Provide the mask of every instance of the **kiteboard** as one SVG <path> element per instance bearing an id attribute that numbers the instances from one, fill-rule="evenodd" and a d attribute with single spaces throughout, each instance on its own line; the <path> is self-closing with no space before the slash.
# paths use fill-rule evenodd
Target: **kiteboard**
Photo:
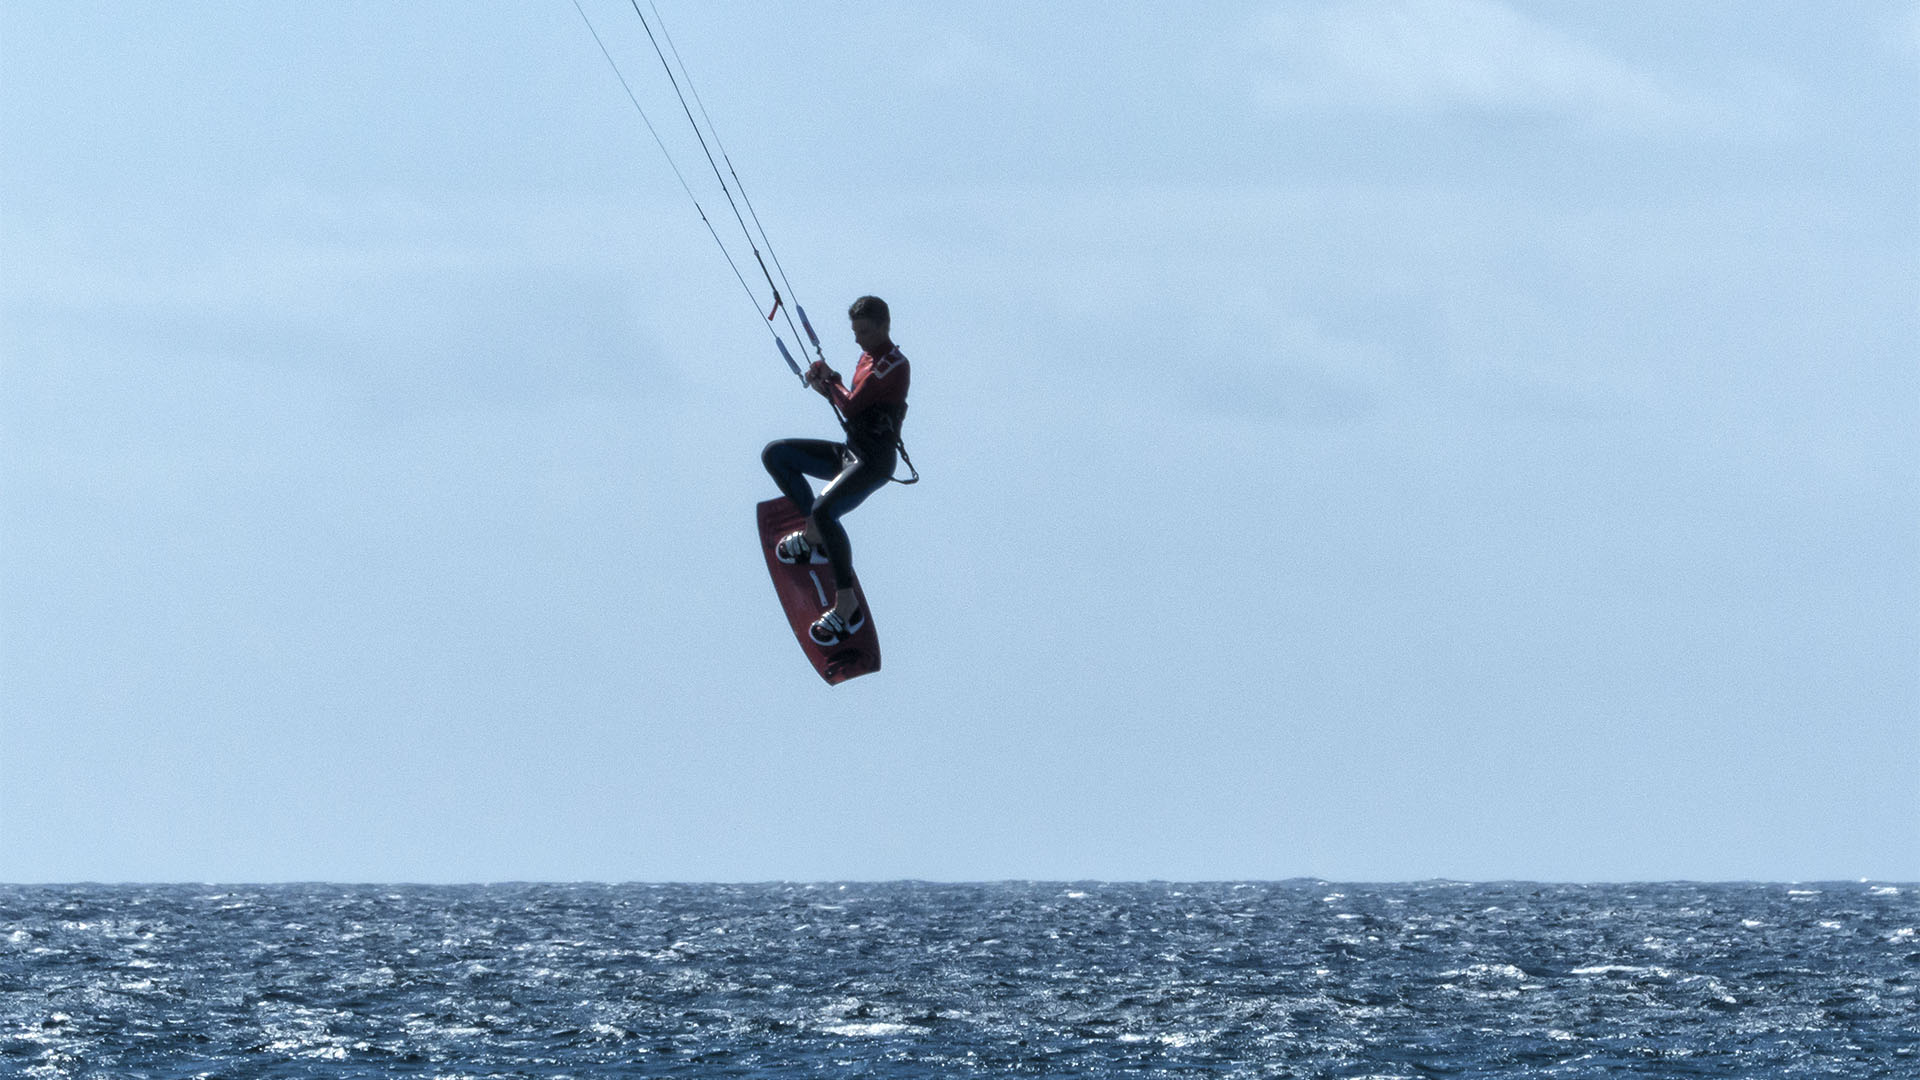
<path id="1" fill-rule="evenodd" d="M 773 552 L 776 544 L 785 536 L 804 527 L 805 520 L 785 496 L 758 503 L 757 508 L 758 531 L 761 549 L 776 591 L 796 638 L 818 673 L 829 685 L 879 670 L 881 664 L 880 651 L 871 608 L 863 604 L 864 626 L 834 646 L 824 648 L 812 640 L 808 628 L 834 601 L 836 592 L 832 570 L 824 556 L 816 551 L 810 562 L 782 563 Z"/>

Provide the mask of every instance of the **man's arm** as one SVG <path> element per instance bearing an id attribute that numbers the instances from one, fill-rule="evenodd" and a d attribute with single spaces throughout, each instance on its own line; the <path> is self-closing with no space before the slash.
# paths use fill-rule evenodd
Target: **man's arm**
<path id="1" fill-rule="evenodd" d="M 847 416 L 858 415 L 879 404 L 905 402 L 910 374 L 907 360 L 896 351 L 872 362 L 850 395 L 836 385 L 836 402 Z"/>
<path id="2" fill-rule="evenodd" d="M 805 384 L 838 406 L 841 402 L 836 397 L 834 391 L 839 389 L 842 400 L 846 395 L 841 386 L 841 376 L 821 360 L 817 360 L 807 368 L 804 378 Z"/>

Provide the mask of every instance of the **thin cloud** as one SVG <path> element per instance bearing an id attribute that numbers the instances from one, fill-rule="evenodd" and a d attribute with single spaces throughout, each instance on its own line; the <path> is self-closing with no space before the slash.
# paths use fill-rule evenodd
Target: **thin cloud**
<path id="1" fill-rule="evenodd" d="M 1679 88 L 1496 0 L 1342 0 L 1306 7 L 1289 6 L 1266 15 L 1258 35 L 1274 66 L 1264 94 L 1273 103 L 1287 108 L 1380 111 L 1418 116 L 1460 112 L 1559 115 L 1610 127 L 1661 128 L 1704 118 L 1711 110 Z"/>
<path id="2" fill-rule="evenodd" d="M 1909 57 L 1920 53 L 1920 6 L 1910 10 L 1904 11 L 1892 18 L 1885 36 L 1885 40 L 1892 51 Z"/>

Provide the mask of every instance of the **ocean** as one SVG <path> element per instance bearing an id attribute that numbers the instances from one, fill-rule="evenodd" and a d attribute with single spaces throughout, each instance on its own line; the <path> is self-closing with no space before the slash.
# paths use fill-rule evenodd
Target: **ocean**
<path id="1" fill-rule="evenodd" d="M 1013 883 L 328 885 L 0 885 L 0 1075 L 38 1078 L 487 1077 L 1299 1077 L 1303 1078 L 1920 1077 L 1920 890 L 1909 884 L 1349 884 L 1299 880 L 1255 883 Z"/>

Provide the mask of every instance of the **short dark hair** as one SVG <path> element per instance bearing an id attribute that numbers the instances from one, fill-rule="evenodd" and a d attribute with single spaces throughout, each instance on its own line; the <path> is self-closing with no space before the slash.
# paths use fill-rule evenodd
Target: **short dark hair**
<path id="1" fill-rule="evenodd" d="M 869 321 L 884 326 L 890 326 L 890 311 L 885 301 L 875 296 L 868 295 L 861 297 L 854 301 L 848 310 L 849 318 Z"/>

